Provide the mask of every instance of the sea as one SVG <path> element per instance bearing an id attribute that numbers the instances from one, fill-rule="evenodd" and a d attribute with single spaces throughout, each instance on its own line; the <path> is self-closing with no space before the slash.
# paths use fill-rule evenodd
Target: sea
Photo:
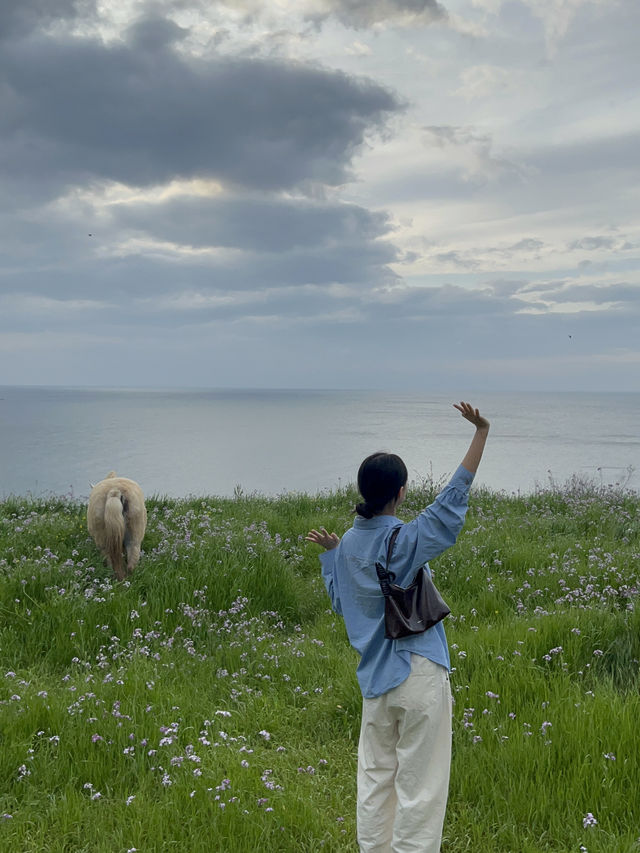
<path id="1" fill-rule="evenodd" d="M 0 496 L 67 497 L 85 500 L 91 488 L 111 470 L 138 481 L 146 495 L 160 497 L 219 496 L 323 492 L 355 483 L 358 466 L 366 455 L 379 449 L 400 454 L 407 465 L 411 481 L 444 483 L 462 459 L 474 430 L 452 406 L 459 398 L 443 394 L 332 390 L 162 389 L 35 387 L 0 386 Z M 489 438 L 475 484 L 517 496 L 564 484 L 575 477 L 603 486 L 615 485 L 640 491 L 640 393 L 477 393 L 463 395 L 492 422 Z"/>

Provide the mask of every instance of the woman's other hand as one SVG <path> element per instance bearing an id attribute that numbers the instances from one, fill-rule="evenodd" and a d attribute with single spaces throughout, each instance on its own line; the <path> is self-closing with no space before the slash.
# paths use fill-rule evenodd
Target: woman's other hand
<path id="1" fill-rule="evenodd" d="M 329 534 L 325 528 L 321 528 L 320 531 L 313 529 L 309 532 L 305 538 L 305 540 L 321 546 L 326 550 L 332 550 L 339 546 L 340 540 L 336 533 Z"/>

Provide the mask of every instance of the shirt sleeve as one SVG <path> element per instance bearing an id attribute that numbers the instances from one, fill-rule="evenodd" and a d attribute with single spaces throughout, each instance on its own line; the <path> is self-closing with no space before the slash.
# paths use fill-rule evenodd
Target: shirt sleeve
<path id="1" fill-rule="evenodd" d="M 438 556 L 454 544 L 463 526 L 468 507 L 469 491 L 474 475 L 460 465 L 445 488 L 441 491 L 433 503 L 426 508 L 409 526 L 415 526 L 415 544 L 414 565 L 424 563 Z"/>
<path id="2" fill-rule="evenodd" d="M 336 559 L 338 548 L 325 551 L 320 555 L 322 574 L 323 580 L 331 601 L 332 606 L 335 612 L 342 615 L 342 608 L 335 580 L 335 569 Z"/>

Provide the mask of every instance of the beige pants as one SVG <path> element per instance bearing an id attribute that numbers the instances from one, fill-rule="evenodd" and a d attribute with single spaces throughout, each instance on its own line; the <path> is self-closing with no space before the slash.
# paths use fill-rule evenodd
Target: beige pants
<path id="1" fill-rule="evenodd" d="M 407 680 L 387 693 L 373 699 L 364 699 L 358 755 L 358 791 L 357 814 L 358 840 L 362 853 L 439 853 L 448 792 L 451 755 L 451 725 L 452 705 L 448 672 L 445 668 L 423 657 L 411 654 L 411 674 Z"/>

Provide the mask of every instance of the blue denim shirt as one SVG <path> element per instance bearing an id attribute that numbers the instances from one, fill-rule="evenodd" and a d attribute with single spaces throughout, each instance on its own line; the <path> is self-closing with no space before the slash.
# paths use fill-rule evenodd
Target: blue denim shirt
<path id="1" fill-rule="evenodd" d="M 450 669 L 450 659 L 442 621 L 423 633 L 391 641 L 384 636 L 384 598 L 381 592 L 375 568 L 376 560 L 386 565 L 387 546 L 392 530 L 401 525 L 394 549 L 390 569 L 395 573 L 395 582 L 401 586 L 409 586 L 418 568 L 439 555 L 454 544 L 462 528 L 467 510 L 469 490 L 474 475 L 460 465 L 448 484 L 437 497 L 415 520 L 405 523 L 393 516 L 383 515 L 367 519 L 357 516 L 351 529 L 346 532 L 337 548 L 321 553 L 322 575 L 334 609 L 343 616 L 350 643 L 361 656 L 357 676 L 363 696 L 369 698 L 384 694 L 404 681 L 409 676 L 411 652 L 418 654 Z"/>

